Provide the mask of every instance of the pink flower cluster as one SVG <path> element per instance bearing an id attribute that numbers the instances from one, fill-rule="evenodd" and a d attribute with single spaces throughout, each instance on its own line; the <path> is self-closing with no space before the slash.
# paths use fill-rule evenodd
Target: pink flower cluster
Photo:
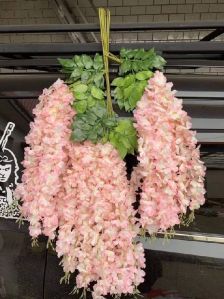
<path id="1" fill-rule="evenodd" d="M 110 294 L 133 293 L 136 286 L 143 281 L 144 272 L 140 269 L 145 266 L 143 244 L 136 244 L 133 242 L 138 233 L 138 227 L 136 224 L 135 212 L 131 204 L 135 201 L 135 195 L 131 190 L 126 175 L 126 168 L 118 153 L 111 144 L 100 144 L 94 145 L 88 141 L 83 144 L 72 144 L 69 151 L 70 161 L 66 172 L 64 176 L 64 200 L 59 209 L 61 211 L 59 233 L 56 248 L 59 257 L 62 257 L 62 264 L 65 273 L 73 272 L 77 269 L 79 274 L 76 278 L 77 288 L 87 288 L 91 282 L 96 282 L 93 287 L 93 298 L 98 299 L 105 295 Z"/>
<path id="2" fill-rule="evenodd" d="M 180 216 L 186 213 L 188 208 L 192 211 L 199 208 L 205 201 L 204 194 L 205 194 L 204 183 L 205 168 L 200 158 L 199 148 L 196 147 L 197 141 L 195 137 L 195 132 L 190 130 L 191 126 L 191 121 L 186 112 L 182 110 L 182 100 L 175 98 L 175 91 L 171 91 L 172 83 L 167 83 L 165 76 L 158 70 L 150 80 L 143 96 L 137 105 L 134 115 L 138 136 L 139 164 L 135 170 L 132 177 L 132 181 L 134 188 L 140 187 L 142 191 L 141 195 L 139 211 L 141 217 L 140 222 L 143 228 L 150 233 L 154 233 L 160 231 L 165 231 L 175 225 L 180 223 Z"/>
<path id="3" fill-rule="evenodd" d="M 36 239 L 41 233 L 52 239 L 56 239 L 56 250 L 58 257 L 62 257 L 61 263 L 66 274 L 79 270 L 76 282 L 78 288 L 86 288 L 93 282 L 93 298 L 98 299 L 107 294 L 133 293 L 136 286 L 143 282 L 145 261 L 143 246 L 139 243 L 135 243 L 134 239 L 139 232 L 139 228 L 132 205 L 135 200 L 135 194 L 131 189 L 126 176 L 126 168 L 117 151 L 109 144 L 100 144 L 94 145 L 88 141 L 82 144 L 72 143 L 70 139 L 72 119 L 75 113 L 70 104 L 74 101 L 72 94 L 67 86 L 60 79 L 40 96 L 40 101 L 34 111 L 35 119 L 31 126 L 31 130 L 26 139 L 29 146 L 25 150 L 25 159 L 23 163 L 25 169 L 22 178 L 22 182 L 18 187 L 15 193 L 17 198 L 21 198 L 22 203 L 21 210 L 22 214 L 30 223 L 30 235 Z"/>
<path id="4" fill-rule="evenodd" d="M 63 200 L 63 198 L 59 198 L 58 195 L 62 186 L 62 175 L 65 171 L 68 159 L 68 155 L 67 151 L 71 132 L 70 128 L 72 119 L 75 113 L 70 104 L 74 100 L 72 94 L 66 84 L 61 80 L 57 80 L 49 89 L 45 89 L 39 98 L 39 102 L 33 112 L 35 116 L 35 120 L 31 125 L 31 129 L 25 140 L 29 146 L 25 148 L 25 158 L 23 163 L 24 169 L 22 180 L 15 191 L 15 197 L 21 198 L 22 204 L 21 211 L 22 215 L 30 222 L 30 235 L 35 238 L 42 233 L 52 239 L 54 239 L 59 220 L 58 217 L 57 202 Z"/>

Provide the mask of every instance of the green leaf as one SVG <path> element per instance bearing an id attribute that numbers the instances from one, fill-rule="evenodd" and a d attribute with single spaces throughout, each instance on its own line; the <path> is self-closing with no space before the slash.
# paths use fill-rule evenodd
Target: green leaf
<path id="1" fill-rule="evenodd" d="M 137 50 L 135 49 L 133 50 L 129 49 L 131 50 L 128 49 L 126 53 L 126 57 L 129 59 L 130 59 L 134 58 Z"/>
<path id="2" fill-rule="evenodd" d="M 94 58 L 93 66 L 95 70 L 99 70 L 103 69 L 103 60 L 102 56 L 97 53 Z"/>
<path id="3" fill-rule="evenodd" d="M 154 48 L 150 49 L 149 51 L 145 51 L 145 52 L 142 58 L 143 58 L 143 60 L 149 59 L 150 60 L 154 59 L 154 58 L 156 55 Z"/>
<path id="4" fill-rule="evenodd" d="M 129 142 L 131 146 L 132 149 L 133 147 L 133 150 L 137 150 L 138 146 L 137 137 L 136 130 L 133 135 L 129 135 L 128 139 L 129 137 Z M 134 127 L 133 129 L 135 130 Z"/>
<path id="5" fill-rule="evenodd" d="M 109 140 L 112 145 L 117 149 L 122 159 L 126 156 L 127 152 L 127 150 L 125 146 L 120 142 L 119 137 L 112 132 L 111 132 L 109 136 Z"/>
<path id="6" fill-rule="evenodd" d="M 157 69 L 162 69 L 163 67 L 166 63 L 165 59 L 162 57 L 157 55 L 153 60 L 153 67 Z"/>
<path id="7" fill-rule="evenodd" d="M 98 138 L 98 135 L 96 131 L 90 131 L 88 135 L 87 134 L 87 139 L 93 142 L 94 143 L 96 143 Z"/>
<path id="8" fill-rule="evenodd" d="M 74 103 L 74 107 L 78 114 L 79 113 L 84 113 L 86 111 L 87 107 L 87 102 L 84 100 L 82 100 Z"/>
<path id="9" fill-rule="evenodd" d="M 84 66 L 82 62 L 81 56 L 75 55 L 73 58 L 73 59 L 77 65 L 78 67 L 83 68 Z"/>
<path id="10" fill-rule="evenodd" d="M 87 55 L 83 54 L 82 56 L 82 60 L 83 64 L 84 65 L 86 69 L 90 69 L 93 65 L 93 61 L 91 57 Z"/>
<path id="11" fill-rule="evenodd" d="M 148 79 L 153 76 L 153 72 L 149 71 L 140 71 L 142 72 L 138 72 L 135 76 L 137 80 L 143 80 Z"/>
<path id="12" fill-rule="evenodd" d="M 103 98 L 103 100 L 97 100 L 97 104 L 102 107 L 105 108 L 106 108 L 106 102 Z"/>
<path id="13" fill-rule="evenodd" d="M 120 155 L 122 159 L 126 156 L 127 153 L 130 153 L 134 154 L 134 152 L 137 146 L 137 136 L 136 131 L 133 125 L 133 122 L 129 119 L 121 119 L 123 120 L 119 120 L 117 124 L 109 134 L 109 140 L 114 147 L 118 150 Z"/>
<path id="14" fill-rule="evenodd" d="M 132 70 L 136 72 L 138 72 L 141 68 L 139 61 L 134 61 L 132 64 Z"/>
<path id="15" fill-rule="evenodd" d="M 134 86 L 132 85 L 128 86 L 130 87 L 125 88 L 123 92 L 124 96 L 124 99 L 127 100 L 130 96 L 133 90 L 135 93 L 134 88 Z"/>
<path id="16" fill-rule="evenodd" d="M 143 59 L 145 52 L 145 50 L 143 49 L 138 49 L 135 54 L 134 58 L 137 59 Z"/>
<path id="17" fill-rule="evenodd" d="M 99 100 L 104 99 L 104 92 L 100 89 L 94 86 L 92 86 L 91 90 L 91 94 L 94 98 L 99 99 Z"/>
<path id="18" fill-rule="evenodd" d="M 87 82 L 89 79 L 91 75 L 88 71 L 83 71 L 81 75 L 81 78 L 82 82 L 87 83 Z"/>
<path id="19" fill-rule="evenodd" d="M 103 87 L 104 89 L 104 74 L 102 71 L 97 73 L 94 75 L 94 82 L 97 87 L 102 89 Z"/>
<path id="20" fill-rule="evenodd" d="M 116 126 L 117 124 L 117 119 L 113 117 L 107 117 L 106 119 L 105 117 L 104 124 L 105 126 L 109 128 L 112 128 Z"/>
<path id="21" fill-rule="evenodd" d="M 134 128 L 133 126 L 133 122 L 132 124 L 131 120 L 127 119 L 123 119 L 119 121 L 118 125 L 115 130 L 117 130 L 115 131 L 123 134 L 127 132 L 129 132 L 130 128 Z"/>
<path id="22" fill-rule="evenodd" d="M 96 104 L 96 100 L 91 96 L 89 96 L 87 100 L 88 106 L 88 107 L 92 107 Z"/>
<path id="23" fill-rule="evenodd" d="M 124 78 L 124 82 L 123 86 L 126 87 L 127 87 L 134 83 L 135 81 L 135 75 L 129 75 Z"/>
<path id="24" fill-rule="evenodd" d="M 138 87 L 137 86 L 134 90 L 134 92 L 130 95 L 129 100 L 129 102 L 131 110 L 133 110 L 136 106 L 137 102 L 141 99 L 142 95 L 142 88 Z"/>
<path id="25" fill-rule="evenodd" d="M 74 92 L 75 101 L 76 100 L 82 100 L 87 99 L 87 94 L 86 93 Z"/>
<path id="26" fill-rule="evenodd" d="M 125 147 L 127 150 L 128 152 L 128 149 L 132 148 L 131 147 L 131 145 L 128 138 L 124 136 L 123 136 L 121 140 L 121 142 Z"/>
<path id="27" fill-rule="evenodd" d="M 122 108 L 126 105 L 124 104 L 128 102 L 123 102 L 123 101 L 118 99 L 117 102 L 120 109 L 124 109 Z M 125 110 L 127 111 L 126 108 Z M 128 105 L 129 107 L 129 104 Z"/>
<path id="28" fill-rule="evenodd" d="M 72 79 L 77 78 L 75 79 L 80 78 L 81 74 L 81 70 L 79 68 L 75 68 L 71 74 L 70 78 L 74 78 Z"/>
<path id="29" fill-rule="evenodd" d="M 148 70 L 153 68 L 153 60 L 149 59 L 151 60 L 145 60 L 144 63 L 145 69 L 147 69 Z"/>
<path id="30" fill-rule="evenodd" d="M 87 91 L 88 87 L 87 85 L 83 84 L 80 84 L 73 86 L 73 91 L 76 92 L 81 93 L 85 93 Z"/>
<path id="31" fill-rule="evenodd" d="M 119 74 L 122 75 L 130 71 L 131 69 L 131 62 L 129 60 L 125 60 L 125 61 L 121 63 L 119 70 Z"/>
<path id="32" fill-rule="evenodd" d="M 105 114 L 106 116 L 106 111 L 105 107 L 103 107 L 99 105 L 92 107 L 92 111 L 98 118 L 102 118 Z"/>
<path id="33" fill-rule="evenodd" d="M 71 59 L 66 59 L 58 58 L 59 63 L 63 66 L 63 67 L 72 69 L 73 68 L 76 66 L 73 60 Z"/>
<path id="34" fill-rule="evenodd" d="M 122 107 L 118 106 L 121 108 L 123 108 L 124 106 L 125 110 L 125 111 L 130 112 L 132 110 L 130 106 L 128 101 L 126 101 L 124 102 Z"/>
<path id="35" fill-rule="evenodd" d="M 124 97 L 122 89 L 120 87 L 116 87 L 114 91 L 115 98 L 118 100 L 124 99 L 122 98 Z"/>
<path id="36" fill-rule="evenodd" d="M 71 135 L 73 141 L 76 141 L 81 142 L 85 140 L 87 136 L 85 132 L 78 128 L 75 128 L 72 133 L 72 137 Z"/>
<path id="37" fill-rule="evenodd" d="M 114 79 L 111 84 L 113 86 L 118 86 L 119 87 L 124 85 L 124 78 L 120 77 L 118 77 Z"/>
<path id="38" fill-rule="evenodd" d="M 120 51 L 120 57 L 125 58 L 127 54 L 128 51 L 131 51 L 125 48 L 122 48 Z"/>
<path id="39" fill-rule="evenodd" d="M 120 155 L 123 160 L 127 154 L 127 148 L 121 143 L 117 143 L 115 147 L 116 147 L 119 152 Z"/>
<path id="40" fill-rule="evenodd" d="M 96 123 L 97 119 L 97 117 L 92 111 L 93 108 L 90 108 L 92 109 L 88 109 L 90 110 L 86 112 L 86 117 L 88 121 L 88 122 L 90 125 L 94 125 Z"/>

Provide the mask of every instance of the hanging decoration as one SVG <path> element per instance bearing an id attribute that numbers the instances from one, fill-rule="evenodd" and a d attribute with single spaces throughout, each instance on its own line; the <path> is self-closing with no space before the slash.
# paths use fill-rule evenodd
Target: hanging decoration
<path id="1" fill-rule="evenodd" d="M 109 294 L 114 295 L 125 293 L 135 293 L 137 286 L 143 281 L 144 271 L 140 268 L 144 268 L 144 251 L 141 243 L 135 243 L 134 239 L 139 232 L 139 228 L 136 224 L 135 212 L 132 205 L 135 200 L 135 195 L 131 190 L 126 175 L 126 169 L 125 164 L 111 144 L 94 144 L 88 141 L 81 144 L 71 144 L 69 156 L 70 160 L 67 170 L 64 176 L 64 183 L 65 193 L 63 197 L 67 203 L 61 205 L 60 210 L 62 214 L 62 221 L 59 227 L 58 238 L 56 245 L 56 251 L 59 257 L 62 257 L 62 264 L 65 274 L 65 280 L 77 269 L 76 286 L 73 292 L 76 293 L 79 289 L 86 290 L 92 290 L 93 298 L 100 298 L 105 295 Z M 91 289 L 91 283 L 93 284 L 93 288 Z"/>
<path id="2" fill-rule="evenodd" d="M 181 101 L 176 99 L 162 72 L 165 60 L 152 49 L 147 51 L 143 49 L 121 49 L 119 58 L 109 52 L 110 12 L 100 8 L 99 13 L 103 56 L 97 54 L 93 57 L 86 55 L 76 55 L 71 59 L 58 59 L 67 78 L 66 82 L 58 80 L 40 96 L 39 103 L 34 111 L 35 119 L 31 126 L 31 130 L 26 139 L 28 146 L 25 151 L 24 170 L 21 183 L 14 192 L 21 203 L 21 215 L 30 222 L 30 234 L 35 245 L 40 234 L 47 236 L 55 249 L 65 273 L 61 281 L 68 282 L 71 277 L 75 285 L 72 294 L 82 291 L 82 296 L 86 297 L 86 292 L 91 291 L 94 299 L 100 299 L 109 294 L 119 297 L 122 293 L 138 295 L 138 286 L 144 279 L 144 270 L 145 264 L 143 245 L 135 240 L 142 230 L 151 234 L 160 231 L 166 231 L 182 221 L 189 210 L 194 211 L 204 202 L 204 191 L 203 187 L 204 167 L 199 159 L 199 151 L 196 145 L 195 133 L 190 130 L 190 119 L 182 109 Z M 128 181 L 124 159 L 126 155 L 138 153 L 139 164 L 134 170 L 130 181 Z M 119 64 L 119 77 L 115 78 L 110 85 L 109 74 L 109 59 Z M 120 118 L 113 110 L 112 98 L 117 106 L 127 112 L 134 112 L 134 118 Z M 136 192 L 140 193 L 139 209 L 135 211 Z"/>
<path id="3" fill-rule="evenodd" d="M 157 71 L 149 81 L 146 89 L 134 112 L 134 116 L 138 133 L 138 141 L 139 163 L 136 169 L 134 170 L 132 179 L 136 186 L 135 188 L 141 188 L 139 214 L 140 212 L 140 221 L 142 228 L 151 234 L 167 230 L 182 222 L 182 224 L 191 220 L 193 214 L 185 216 L 189 209 L 192 212 L 203 204 L 205 200 L 204 180 L 205 170 L 203 163 L 200 159 L 200 153 L 195 136 L 195 132 L 191 130 L 191 121 L 186 112 L 182 110 L 182 100 L 175 98 L 175 91 L 171 91 L 172 83 L 167 83 L 166 79 L 163 73 Z"/>
<path id="4" fill-rule="evenodd" d="M 68 87 L 62 80 L 57 80 L 49 89 L 45 89 L 43 93 L 39 98 L 39 102 L 33 112 L 35 116 L 34 122 L 32 123 L 30 132 L 26 138 L 26 142 L 29 146 L 25 148 L 25 155 L 23 164 L 24 170 L 22 178 L 22 182 L 15 191 L 15 196 L 21 199 L 22 204 L 21 209 L 22 216 L 26 218 L 30 224 L 30 234 L 34 242 L 39 235 L 43 233 L 52 241 L 55 237 L 55 232 L 58 226 L 58 214 L 57 203 L 62 199 L 59 194 L 62 187 L 62 175 L 67 166 L 68 156 L 68 146 L 71 133 L 70 129 L 72 118 L 75 113 L 70 104 L 74 101 L 73 96 Z"/>

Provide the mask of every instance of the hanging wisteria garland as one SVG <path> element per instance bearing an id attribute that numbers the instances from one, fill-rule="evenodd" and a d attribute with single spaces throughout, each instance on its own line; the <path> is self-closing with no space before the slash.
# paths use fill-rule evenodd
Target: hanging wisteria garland
<path id="1" fill-rule="evenodd" d="M 193 213 L 186 217 L 189 208 L 192 212 L 203 204 L 205 200 L 204 196 L 205 192 L 204 185 L 205 168 L 202 161 L 200 161 L 200 153 L 195 136 L 195 132 L 191 130 L 191 121 L 186 112 L 182 110 L 182 100 L 175 98 L 175 91 L 171 90 L 173 83 L 167 83 L 166 78 L 162 72 L 156 71 L 153 78 L 150 79 L 141 100 L 137 103 L 137 107 L 134 112 L 135 126 L 138 132 L 138 156 L 139 164 L 134 170 L 132 176 L 132 182 L 136 190 L 141 189 L 139 210 L 141 227 L 147 231 L 150 235 L 160 231 L 164 232 L 178 224 L 184 224 L 192 220 Z"/>
<path id="2" fill-rule="evenodd" d="M 30 225 L 29 230 L 34 242 L 39 235 L 43 234 L 51 240 L 55 239 L 55 233 L 59 225 L 58 208 L 58 203 L 61 200 L 60 193 L 63 186 L 62 176 L 67 168 L 68 158 L 68 146 L 70 142 L 71 128 L 72 119 L 75 113 L 71 106 L 74 99 L 67 85 L 61 80 L 57 80 L 49 89 L 45 89 L 39 98 L 39 102 L 33 111 L 35 117 L 34 122 L 30 124 L 31 129 L 25 141 L 29 145 L 25 149 L 25 153 L 23 165 L 25 169 L 22 176 L 22 183 L 18 185 L 15 191 L 15 197 L 22 199 L 21 212 L 22 216 L 29 221 Z"/>
<path id="3" fill-rule="evenodd" d="M 134 239 L 142 232 L 152 234 L 159 232 L 166 232 L 177 224 L 187 224 L 192 217 L 189 212 L 199 208 L 204 202 L 204 188 L 203 183 L 205 170 L 200 158 L 199 150 L 196 146 L 195 132 L 191 131 L 191 120 L 182 109 L 182 102 L 175 97 L 171 82 L 167 83 L 164 75 L 161 71 L 166 61 L 152 49 L 147 52 L 143 49 L 135 50 L 122 49 L 119 58 L 108 52 L 109 46 L 109 11 L 100 10 L 101 28 L 101 35 L 103 43 L 103 57 L 98 54 L 93 58 L 87 55 L 75 56 L 71 59 L 60 59 L 62 70 L 67 76 L 67 81 L 58 80 L 39 97 L 39 102 L 34 111 L 35 118 L 29 134 L 26 138 L 28 146 L 25 151 L 23 179 L 14 193 L 21 203 L 21 215 L 30 222 L 30 234 L 35 245 L 40 234 L 47 236 L 50 242 L 55 242 L 55 249 L 65 273 L 63 280 L 68 281 L 71 274 L 76 272 L 76 281 L 73 293 L 91 291 L 94 299 L 100 299 L 109 294 L 117 296 L 123 294 L 138 294 L 137 286 L 143 281 L 145 263 L 143 246 Z M 134 118 L 120 118 L 114 113 L 111 98 L 109 79 L 108 57 L 119 64 L 119 77 L 114 79 L 111 84 L 114 88 L 112 95 L 116 104 L 127 112 L 134 112 Z M 139 162 L 128 182 L 124 160 L 125 155 L 137 153 Z M 136 198 L 136 192 L 140 195 L 140 201 L 138 211 L 133 208 Z M 105 95 L 104 78 L 106 79 L 106 100 Z"/>

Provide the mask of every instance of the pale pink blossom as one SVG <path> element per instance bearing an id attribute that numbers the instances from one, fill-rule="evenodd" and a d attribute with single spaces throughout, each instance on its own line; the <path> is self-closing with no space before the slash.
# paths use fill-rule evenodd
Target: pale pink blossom
<path id="1" fill-rule="evenodd" d="M 66 274 L 78 271 L 76 282 L 77 288 L 88 288 L 90 284 L 94 282 L 93 293 L 93 299 L 99 299 L 108 294 L 133 293 L 136 287 L 143 281 L 145 261 L 142 243 L 135 243 L 135 238 L 139 231 L 139 227 L 132 204 L 135 200 L 135 193 L 130 186 L 126 176 L 126 168 L 117 151 L 111 144 L 92 144 L 91 142 L 73 143 L 70 139 L 72 119 L 75 113 L 70 104 L 74 101 L 73 97 L 67 86 L 59 79 L 53 86 L 43 92 L 39 103 L 34 110 L 35 119 L 31 126 L 31 130 L 26 139 L 28 146 L 25 150 L 25 158 L 23 164 L 25 169 L 22 178 L 22 182 L 16 190 L 16 196 L 20 198 L 22 203 L 21 208 L 22 215 L 30 222 L 30 235 L 36 239 L 41 233 L 52 239 L 56 239 L 56 251 Z"/>
<path id="2" fill-rule="evenodd" d="M 195 132 L 190 130 L 191 126 L 191 120 L 185 111 L 182 110 L 182 100 L 175 98 L 175 91 L 171 91 L 172 83 L 167 83 L 166 78 L 161 72 L 157 71 L 152 79 L 150 79 L 143 95 L 134 112 L 135 124 L 138 134 L 139 165 L 134 170 L 132 177 L 132 184 L 134 189 L 142 188 L 139 211 L 141 217 L 140 222 L 143 228 L 147 230 L 150 234 L 160 231 L 165 231 L 175 225 L 180 223 L 180 215 L 186 213 L 188 208 L 192 211 L 199 208 L 205 201 L 204 194 L 204 184 L 205 168 L 200 158 L 199 148 L 196 145 L 197 141 L 195 137 Z"/>
<path id="3" fill-rule="evenodd" d="M 65 272 L 73 272 L 77 269 L 79 274 L 76 279 L 77 288 L 87 288 L 91 282 L 95 282 L 93 289 L 93 298 L 97 299 L 109 294 L 133 293 L 135 288 L 143 281 L 144 273 L 142 269 L 145 265 L 144 254 L 142 244 L 135 244 L 133 239 L 137 236 L 139 229 L 135 216 L 135 212 L 132 206 L 135 200 L 135 194 L 131 189 L 127 180 L 125 163 L 121 159 L 117 151 L 113 148 L 111 144 L 93 144 L 87 141 L 82 144 L 71 144 L 69 151 L 69 162 L 67 170 L 64 176 L 64 202 L 60 202 L 60 221 L 59 232 L 56 249 L 59 257 L 62 256 L 62 265 Z"/>
<path id="4" fill-rule="evenodd" d="M 57 80 L 49 89 L 45 89 L 39 98 L 39 102 L 33 111 L 35 117 L 34 122 L 30 124 L 31 129 L 26 139 L 28 145 L 25 149 L 25 156 L 23 164 L 24 168 L 21 185 L 20 183 L 15 192 L 16 197 L 20 198 L 22 203 L 21 210 L 22 216 L 26 218 L 30 223 L 30 235 L 35 238 L 42 233 L 52 239 L 55 237 L 55 231 L 59 225 L 57 202 L 64 200 L 59 195 L 62 185 L 62 175 L 66 169 L 68 160 L 68 154 L 67 149 L 70 142 L 71 126 L 72 119 L 75 113 L 70 104 L 74 101 L 73 96 L 68 87 L 62 80 Z"/>

